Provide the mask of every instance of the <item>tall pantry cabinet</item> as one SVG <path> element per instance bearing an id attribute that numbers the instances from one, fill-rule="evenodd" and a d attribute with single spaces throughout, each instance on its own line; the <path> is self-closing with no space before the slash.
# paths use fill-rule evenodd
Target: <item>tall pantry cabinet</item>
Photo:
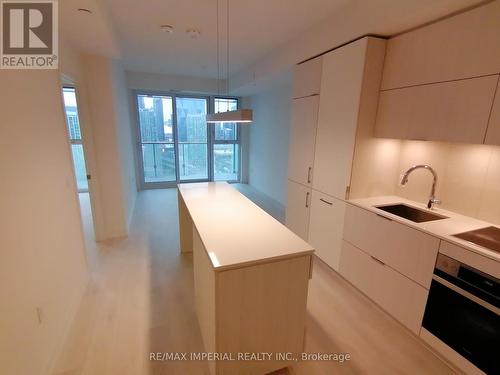
<path id="1" fill-rule="evenodd" d="M 345 200 L 349 198 L 352 168 L 358 153 L 363 153 L 358 138 L 371 134 L 374 124 L 385 50 L 385 40 L 373 37 L 365 37 L 327 53 L 320 57 L 297 66 L 294 82 L 294 96 L 309 92 L 309 96 L 294 98 L 290 131 L 288 197 L 286 223 L 288 227 L 314 246 L 317 255 L 334 269 L 338 271 L 346 205 Z M 311 89 L 312 83 L 304 84 L 307 67 L 312 78 L 320 75 L 318 94 Z"/>

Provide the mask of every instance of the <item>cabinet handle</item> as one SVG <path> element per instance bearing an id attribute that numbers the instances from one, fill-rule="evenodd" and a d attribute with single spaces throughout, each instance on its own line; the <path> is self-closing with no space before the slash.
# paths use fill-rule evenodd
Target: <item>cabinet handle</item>
<path id="1" fill-rule="evenodd" d="M 333 205 L 333 203 L 325 200 L 322 198 L 320 198 L 320 202 L 321 201 L 329 205 Z"/>
<path id="2" fill-rule="evenodd" d="M 388 221 L 393 221 L 393 220 L 389 218 L 379 214 L 376 214 L 377 216 L 384 219 Z"/>
<path id="3" fill-rule="evenodd" d="M 311 177 L 312 167 L 310 167 L 308 168 L 307 183 L 311 183 Z"/>
<path id="4" fill-rule="evenodd" d="M 381 261 L 373 256 L 370 256 L 372 259 L 383 266 L 385 266 L 385 263 Z"/>
<path id="5" fill-rule="evenodd" d="M 308 208 L 309 206 L 309 200 L 310 192 L 306 192 L 306 194 L 305 207 Z"/>

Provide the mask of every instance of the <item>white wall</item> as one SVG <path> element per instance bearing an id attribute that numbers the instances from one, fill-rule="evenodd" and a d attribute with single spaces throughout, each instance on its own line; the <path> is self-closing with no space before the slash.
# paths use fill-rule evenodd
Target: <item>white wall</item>
<path id="1" fill-rule="evenodd" d="M 61 344 L 87 284 L 87 269 L 78 200 L 63 110 L 58 71 L 4 71 L 0 72 L 0 313 L 0 374 L 44 374 L 48 372 L 55 355 Z M 42 310 L 42 322 L 38 323 L 37 308 Z"/>
<path id="2" fill-rule="evenodd" d="M 292 92 L 291 79 L 287 83 L 250 97 L 249 101 L 253 110 L 254 120 L 249 126 L 248 177 L 249 184 L 278 202 L 282 205 L 286 206 L 288 163 L 288 142 Z"/>
<path id="3" fill-rule="evenodd" d="M 135 167 L 133 155 L 132 130 L 129 112 L 129 103 L 126 88 L 124 72 L 119 63 L 101 56 L 87 55 L 83 57 L 84 77 L 95 152 L 96 168 L 95 172 L 99 181 L 97 188 L 100 198 L 103 227 L 103 239 L 126 236 L 128 232 L 128 228 L 135 203 L 136 192 Z"/>
<path id="4" fill-rule="evenodd" d="M 218 89 L 223 90 L 225 86 L 225 81 L 221 80 L 219 85 L 217 79 L 173 75 L 128 71 L 126 71 L 128 88 L 135 89 L 167 91 L 178 91 L 192 93 L 198 93 L 213 94 L 218 92 Z"/>
<path id="5" fill-rule="evenodd" d="M 116 123 L 118 135 L 118 142 L 122 173 L 122 177 L 123 195 L 127 228 L 129 227 L 135 205 L 137 193 L 137 187 L 134 152 L 134 140 L 132 127 L 136 123 L 132 121 L 128 90 L 126 83 L 126 75 L 120 63 L 116 61 L 110 61 L 111 76 L 114 94 L 114 105 L 116 117 Z"/>

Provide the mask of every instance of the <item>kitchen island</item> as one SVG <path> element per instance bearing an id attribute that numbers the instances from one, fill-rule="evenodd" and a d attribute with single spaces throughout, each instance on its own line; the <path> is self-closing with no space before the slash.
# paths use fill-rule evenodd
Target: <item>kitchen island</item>
<path id="1" fill-rule="evenodd" d="M 194 281 L 196 310 L 206 352 L 222 354 L 209 362 L 210 374 L 263 374 L 288 366 L 291 358 L 277 358 L 279 354 L 294 353 L 298 355 L 303 351 L 308 282 L 311 276 L 313 248 L 224 181 L 223 182 L 178 184 L 179 221 L 182 252 L 193 252 Z M 242 360 L 246 353 L 271 353 L 271 357 L 257 358 L 249 355 L 250 360 Z"/>

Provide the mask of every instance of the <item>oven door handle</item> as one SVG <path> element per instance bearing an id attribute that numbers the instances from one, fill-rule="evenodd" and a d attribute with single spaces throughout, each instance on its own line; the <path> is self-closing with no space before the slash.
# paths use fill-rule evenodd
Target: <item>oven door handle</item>
<path id="1" fill-rule="evenodd" d="M 474 302 L 491 311 L 497 315 L 500 315 L 500 309 L 487 302 L 476 296 L 464 290 L 450 282 L 446 280 L 435 274 L 431 277 L 436 281 L 464 297 Z"/>

